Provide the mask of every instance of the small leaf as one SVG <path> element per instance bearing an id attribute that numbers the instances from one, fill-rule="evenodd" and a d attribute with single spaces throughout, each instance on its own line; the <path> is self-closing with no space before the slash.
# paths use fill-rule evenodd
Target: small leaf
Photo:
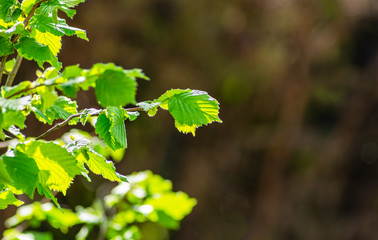
<path id="1" fill-rule="evenodd" d="M 160 103 L 158 102 L 144 101 L 146 102 L 142 102 L 135 104 L 140 107 L 145 111 L 146 111 L 149 116 L 152 117 L 155 115 L 156 115 L 158 108 L 160 105 Z"/>
<path id="2" fill-rule="evenodd" d="M 114 70 L 106 70 L 102 75 L 97 78 L 96 83 L 96 88 L 95 90 L 96 96 L 100 104 L 105 107 L 109 106 L 113 106 L 120 107 L 131 103 L 135 103 L 135 99 L 136 91 L 137 84 L 135 80 L 126 74 L 122 71 Z"/>
<path id="3" fill-rule="evenodd" d="M 100 110 L 92 108 L 88 108 L 90 109 L 84 109 L 81 114 L 80 117 L 80 122 L 83 124 L 81 125 L 85 125 L 88 119 L 91 115 L 94 115 L 100 113 Z"/>
<path id="4" fill-rule="evenodd" d="M 9 39 L 5 38 L 0 36 L 0 57 L 3 56 L 5 56 L 13 53 L 14 52 L 12 44 Z"/>
<path id="5" fill-rule="evenodd" d="M 0 209 L 4 209 L 8 207 L 8 205 L 12 205 L 19 206 L 25 203 L 15 198 L 14 194 L 9 190 L 4 190 L 6 191 L 0 191 Z"/>
<path id="6" fill-rule="evenodd" d="M 103 139 L 106 144 L 114 151 L 118 149 L 125 148 L 127 147 L 126 135 L 126 131 L 124 123 L 125 117 L 123 109 L 119 108 L 109 108 L 108 111 L 109 111 L 108 116 L 104 113 L 101 113 L 98 118 L 95 126 L 95 130 L 101 139 Z"/>

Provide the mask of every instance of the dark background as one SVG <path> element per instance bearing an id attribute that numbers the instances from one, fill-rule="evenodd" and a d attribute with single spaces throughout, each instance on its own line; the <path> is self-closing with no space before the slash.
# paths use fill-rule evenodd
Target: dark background
<path id="1" fill-rule="evenodd" d="M 88 30 L 89 43 L 73 37 L 64 39 L 59 57 L 65 66 L 79 63 L 82 68 L 89 68 L 96 62 L 113 62 L 125 68 L 141 68 L 151 78 L 150 82 L 140 80 L 137 99 L 141 101 L 157 98 L 169 88 L 187 88 L 204 90 L 220 101 L 223 124 L 215 123 L 197 130 L 195 137 L 178 133 L 169 114 L 160 110 L 154 120 L 144 115 L 134 122 L 126 124 L 129 145 L 123 161 L 116 168 L 123 174 L 149 169 L 173 181 L 175 190 L 185 191 L 200 202 L 183 222 L 180 230 L 172 233 L 172 240 L 213 240 L 230 239 L 253 240 L 309 240 L 330 239 L 363 240 L 377 239 L 378 227 L 378 2 L 374 0 L 235 0 L 231 1 L 221 0 L 89 0 L 77 8 L 77 15 L 71 25 Z M 86 184 L 80 179 L 76 179 L 66 198 L 60 196 L 60 200 L 68 204 L 88 204 L 96 194 L 97 186 L 105 181 Z M 34 79 L 35 64 L 24 61 L 18 80 Z M 92 92 L 79 94 L 79 107 L 97 107 Z M 30 136 L 37 136 L 46 129 L 30 119 L 26 133 Z M 16 208 L 9 208 L 8 212 L 1 212 L 0 219 L 10 215 Z M 51 138 L 59 137 L 67 128 L 56 132 Z M 89 193 L 84 196 L 81 187 L 86 188 Z M 89 125 L 86 130 L 94 132 Z"/>

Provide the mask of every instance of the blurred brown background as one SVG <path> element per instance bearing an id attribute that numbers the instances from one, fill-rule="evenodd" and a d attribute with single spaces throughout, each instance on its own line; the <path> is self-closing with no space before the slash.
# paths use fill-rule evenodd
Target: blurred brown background
<path id="1" fill-rule="evenodd" d="M 235 0 L 231 1 L 221 0 L 89 0 L 77 8 L 77 14 L 71 24 L 87 30 L 90 43 L 74 38 L 66 38 L 59 56 L 64 66 L 79 63 L 81 67 L 88 68 L 97 62 L 113 62 L 126 68 L 142 68 L 152 81 L 139 81 L 138 101 L 156 98 L 166 90 L 172 88 L 188 88 L 204 90 L 220 101 L 223 124 L 215 124 L 198 129 L 195 137 L 178 133 L 167 113 L 161 111 L 152 119 L 144 115 L 136 121 L 126 124 L 129 146 L 122 163 L 116 165 L 122 174 L 149 169 L 173 181 L 175 190 L 183 190 L 199 201 L 192 214 L 183 221 L 181 229 L 171 234 L 172 240 L 221 240 L 225 239 L 256 240 L 308 240 L 331 239 L 364 240 L 377 239 L 378 232 L 378 0 Z M 87 204 L 95 194 L 98 183 L 85 184 L 79 178 L 62 201 L 72 204 Z M 80 93 L 78 101 L 80 107 L 96 107 L 92 93 L 86 94 Z M 23 63 L 32 70 L 19 73 L 19 79 L 34 79 L 35 64 Z M 30 119 L 28 131 L 32 137 L 44 131 Z M 80 189 L 84 185 L 94 194 L 83 197 Z M 60 136 L 67 128 L 56 133 L 56 137 Z M 85 130 L 94 131 L 89 125 Z"/>

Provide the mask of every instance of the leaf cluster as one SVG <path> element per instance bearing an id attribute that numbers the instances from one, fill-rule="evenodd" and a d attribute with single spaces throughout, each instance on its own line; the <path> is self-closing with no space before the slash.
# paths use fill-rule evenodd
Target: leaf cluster
<path id="1" fill-rule="evenodd" d="M 59 229 L 63 234 L 67 234 L 70 230 L 74 232 L 76 240 L 87 239 L 91 234 L 104 234 L 103 239 L 114 239 L 136 240 L 148 236 L 145 226 L 161 229 L 177 229 L 181 220 L 192 211 L 192 209 L 196 204 L 196 200 L 188 197 L 185 193 L 172 191 L 172 183 L 149 171 L 138 172 L 128 176 L 129 182 L 122 182 L 111 191 L 111 193 L 105 196 L 104 202 L 96 201 L 92 206 L 85 208 L 81 206 L 76 206 L 75 211 L 65 208 L 60 210 L 50 203 L 45 203 L 35 202 L 31 204 L 20 207 L 15 215 L 7 220 L 6 224 L 9 228 L 4 234 L 4 239 L 22 239 L 28 236 L 32 239 L 54 239 L 54 235 L 50 232 L 39 232 L 33 229 L 38 228 L 42 223 L 47 222 L 52 228 Z M 18 231 L 17 227 L 22 225 L 28 224 L 28 229 L 22 233 Z M 76 225 L 81 226 L 76 230 L 71 230 Z M 101 233 L 97 229 L 103 229 Z"/>
<path id="2" fill-rule="evenodd" d="M 76 36 L 88 41 L 85 30 L 67 25 L 66 20 L 58 17 L 58 12 L 62 12 L 71 19 L 76 13 L 73 8 L 85 0 L 2 0 L 0 4 L 0 57 L 2 57 L 0 73 L 0 81 L 7 74 L 7 80 L 0 90 L 0 139 L 7 148 L 6 153 L 0 156 L 0 209 L 4 209 L 9 205 L 21 206 L 22 202 L 15 196 L 26 193 L 32 199 L 36 192 L 52 200 L 60 210 L 55 194 L 61 192 L 64 196 L 76 176 L 81 175 L 90 181 L 89 172 L 100 175 L 109 181 L 127 182 L 127 178 L 117 172 L 112 161 L 106 159 L 110 156 L 119 159 L 127 145 L 127 141 L 125 121 L 135 121 L 141 112 L 145 112 L 151 117 L 157 113 L 158 109 L 167 110 L 173 118 L 176 128 L 181 132 L 195 134 L 196 128 L 215 122 L 221 122 L 219 116 L 219 102 L 203 91 L 187 89 L 170 89 L 156 99 L 144 101 L 137 101 L 137 79 L 150 80 L 140 69 L 125 69 L 112 63 L 97 63 L 87 70 L 74 65 L 63 68 L 57 57 L 61 47 L 62 36 Z M 98 137 L 82 134 L 52 141 L 42 140 L 52 132 L 66 125 L 85 125 L 90 119 Z M 23 81 L 13 86 L 13 81 L 23 58 L 37 62 L 41 69 L 37 71 L 35 81 Z M 78 109 L 78 105 L 74 99 L 78 91 L 87 91 L 93 87 L 100 109 Z M 27 117 L 34 116 L 38 121 L 53 126 L 38 136 L 26 136 L 22 133 Z M 147 219 L 156 222 L 167 212 L 169 207 L 152 198 L 146 204 L 158 209 L 165 209 L 154 215 L 148 215 Z M 166 227 L 177 227 L 176 222 L 184 216 L 170 211 L 173 220 L 166 222 Z M 169 203 L 177 198 L 175 194 L 164 195 L 164 202 Z M 103 147 L 93 142 L 101 141 Z M 16 55 L 12 60 L 7 59 Z"/>

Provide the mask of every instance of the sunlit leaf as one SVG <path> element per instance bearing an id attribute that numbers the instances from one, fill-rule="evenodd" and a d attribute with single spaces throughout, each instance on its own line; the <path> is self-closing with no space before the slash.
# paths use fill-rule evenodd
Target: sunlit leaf
<path id="1" fill-rule="evenodd" d="M 103 74 L 98 77 L 96 81 L 96 86 L 95 90 L 96 96 L 100 104 L 105 107 L 110 106 L 115 106 L 120 107 L 131 103 L 135 103 L 135 99 L 136 91 L 137 84 L 135 80 L 126 74 L 122 71 L 106 70 Z"/>
<path id="2" fill-rule="evenodd" d="M 8 205 L 12 205 L 19 206 L 23 204 L 24 202 L 21 201 L 16 198 L 13 193 L 9 190 L 4 190 L 6 191 L 0 191 L 0 209 L 4 209 L 8 207 Z"/>
<path id="3" fill-rule="evenodd" d="M 169 90 L 158 99 L 155 101 L 161 103 L 160 106 L 164 109 L 168 109 L 170 113 L 173 117 L 175 121 L 175 125 L 180 132 L 187 133 L 191 133 L 195 136 L 195 128 L 214 122 L 222 122 L 218 115 L 219 115 L 219 105 L 218 101 L 210 96 L 204 91 L 192 90 L 186 89 L 188 90 L 173 89 L 175 90 Z"/>

